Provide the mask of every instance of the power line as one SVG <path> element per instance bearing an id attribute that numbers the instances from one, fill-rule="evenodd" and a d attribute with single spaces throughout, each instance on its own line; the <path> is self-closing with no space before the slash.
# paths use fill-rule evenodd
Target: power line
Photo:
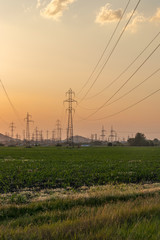
<path id="1" fill-rule="evenodd" d="M 1 79 L 0 78 L 0 82 L 2 86 L 2 87 L 7 98 L 14 113 L 21 124 L 22 126 L 22 122 L 17 111 L 12 102 L 9 96 L 3 83 Z"/>
<path id="2" fill-rule="evenodd" d="M 139 5 L 141 1 L 142 0 L 139 0 L 134 9 L 126 24 L 116 42 L 108 57 L 102 66 L 102 67 L 99 72 L 97 76 L 92 84 L 86 93 L 80 101 L 81 102 L 85 99 L 88 94 L 98 79 L 100 75 L 104 69 L 106 65 L 110 59 L 119 42 L 128 26 L 131 20 Z"/>
<path id="3" fill-rule="evenodd" d="M 160 46 L 160 44 L 158 44 L 158 45 L 149 55 L 142 63 L 133 73 L 121 86 L 109 99 L 94 112 L 87 117 L 86 119 L 92 116 L 98 112 L 100 110 L 105 107 L 106 104 L 120 91 L 133 77 L 141 68 L 149 59 L 155 52 Z"/>
<path id="4" fill-rule="evenodd" d="M 125 108 L 120 111 L 115 113 L 102 118 L 96 119 L 91 121 L 96 121 L 106 119 L 117 115 L 135 106 L 144 101 L 155 94 L 160 91 L 160 87 L 159 89 L 153 92 L 142 99 L 135 103 Z"/>
<path id="5" fill-rule="evenodd" d="M 127 71 L 142 55 L 149 47 L 156 39 L 160 34 L 160 33 L 159 31 L 157 35 L 156 33 L 156 35 L 147 45 L 130 64 L 120 73 L 118 77 L 115 78 L 112 82 L 99 92 L 96 94 L 88 98 L 89 99 L 91 99 L 98 96 L 111 86 L 118 80 L 121 78 L 119 77 L 122 77 Z"/>
<path id="6" fill-rule="evenodd" d="M 109 106 L 114 103 L 118 101 L 126 96 L 134 90 L 136 89 L 148 80 L 152 77 L 157 73 L 160 71 L 160 68 L 157 69 L 157 70 L 153 72 L 150 76 L 146 78 L 140 83 L 124 94 L 110 103 L 106 105 L 106 107 Z"/>
<path id="7" fill-rule="evenodd" d="M 127 3 L 127 4 L 117 24 L 107 44 L 100 57 L 97 63 L 94 68 L 85 84 L 84 84 L 80 90 L 77 94 L 78 95 L 81 93 L 92 77 L 100 63 L 102 59 L 110 44 L 120 24 L 124 16 L 129 5 L 131 0 L 129 0 Z"/>

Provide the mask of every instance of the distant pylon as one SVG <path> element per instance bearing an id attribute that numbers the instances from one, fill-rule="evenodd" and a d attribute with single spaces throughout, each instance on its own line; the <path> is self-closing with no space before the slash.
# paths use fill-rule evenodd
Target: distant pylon
<path id="1" fill-rule="evenodd" d="M 39 132 L 37 126 L 35 129 L 35 136 L 36 146 L 38 143 L 38 136 Z"/>
<path id="2" fill-rule="evenodd" d="M 29 119 L 33 116 L 29 115 L 29 113 L 27 113 L 27 117 L 23 120 L 26 120 L 26 140 L 29 141 L 30 141 L 30 123 L 34 121 Z"/>
<path id="3" fill-rule="evenodd" d="M 105 135 L 106 130 L 104 130 L 104 126 L 102 126 L 101 135 L 100 134 L 102 141 L 104 141 Z"/>
<path id="4" fill-rule="evenodd" d="M 10 123 L 11 135 L 12 139 L 14 136 L 14 129 L 16 128 L 13 122 Z"/>
<path id="5" fill-rule="evenodd" d="M 108 140 L 109 141 L 112 143 L 115 141 L 117 141 L 117 134 L 115 130 L 114 131 L 112 126 L 111 125 L 111 130 Z"/>
<path id="6" fill-rule="evenodd" d="M 46 134 L 46 139 L 48 142 L 49 136 L 49 131 L 47 129 Z"/>
<path id="7" fill-rule="evenodd" d="M 78 102 L 72 98 L 74 97 L 72 96 L 75 96 L 75 94 L 72 90 L 71 87 L 68 91 L 67 93 L 66 91 L 66 95 L 68 98 L 63 102 L 67 102 L 68 104 L 68 109 L 67 107 L 68 115 L 68 120 L 67 135 L 67 142 L 69 145 L 73 145 L 73 111 L 76 111 L 73 108 L 72 104 Z"/>
<path id="8" fill-rule="evenodd" d="M 62 131 L 61 126 L 60 120 L 57 120 L 56 123 L 56 129 L 57 137 L 57 141 L 58 143 L 61 142 L 61 129 Z"/>
<path id="9" fill-rule="evenodd" d="M 40 141 L 43 142 L 43 130 L 41 130 L 40 133 Z"/>
<path id="10" fill-rule="evenodd" d="M 94 134 L 91 134 L 91 142 L 95 141 L 94 140 Z"/>
<path id="11" fill-rule="evenodd" d="M 52 142 L 56 141 L 55 140 L 55 131 L 53 129 L 52 134 Z"/>

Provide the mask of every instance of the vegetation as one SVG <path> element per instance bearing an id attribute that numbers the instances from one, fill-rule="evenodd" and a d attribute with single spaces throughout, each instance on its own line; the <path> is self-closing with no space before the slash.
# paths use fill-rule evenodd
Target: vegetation
<path id="1" fill-rule="evenodd" d="M 0 239 L 7 240 L 40 240 L 44 239 L 49 240 L 68 240 L 82 239 L 89 240 L 137 240 L 141 239 L 150 240 L 156 240 L 160 239 L 160 161 L 160 147 L 96 147 L 76 148 L 72 149 L 68 148 L 44 147 L 25 148 L 13 147 L 1 147 L 0 162 Z"/>
<path id="2" fill-rule="evenodd" d="M 136 138 L 129 138 L 128 140 L 128 144 L 131 146 L 160 146 L 160 143 L 158 139 L 151 140 L 147 140 L 144 134 L 142 133 L 137 133 L 135 137 Z"/>
<path id="3" fill-rule="evenodd" d="M 142 148 L 126 147 L 80 148 L 71 149 L 67 148 L 44 148 L 40 147 L 30 148 L 11 148 L 1 147 L 0 164 L 0 193 L 18 191 L 25 188 L 36 188 L 40 189 L 49 188 L 65 188 L 70 187 L 75 189 L 82 186 L 103 185 L 109 183 L 136 183 L 149 181 L 150 182 L 160 182 L 160 148 L 154 147 L 147 148 L 143 147 Z"/>
<path id="4" fill-rule="evenodd" d="M 32 202 L 28 204 L 17 205 L 13 204 L 7 205 L 2 205 L 0 208 L 0 239 L 6 240 L 15 239 L 33 240 L 34 239 L 38 240 L 43 239 L 51 240 L 52 239 L 56 240 L 69 239 L 67 240 L 77 239 L 94 240 L 92 239 L 100 240 L 104 239 L 117 240 L 127 239 L 136 240 L 142 239 L 151 240 L 159 239 L 160 235 L 160 231 L 159 227 L 160 221 L 160 197 L 159 193 L 160 189 L 160 185 L 124 185 L 116 185 L 94 188 L 87 191 L 78 192 L 59 197 L 52 195 L 51 199 L 46 201 Z"/>

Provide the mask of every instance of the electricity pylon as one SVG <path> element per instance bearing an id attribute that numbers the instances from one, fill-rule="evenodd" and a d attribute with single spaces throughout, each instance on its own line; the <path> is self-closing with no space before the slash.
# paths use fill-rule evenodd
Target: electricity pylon
<path id="1" fill-rule="evenodd" d="M 38 133 L 38 128 L 36 126 L 35 131 L 35 136 L 36 146 L 38 143 L 38 137 L 39 131 Z"/>
<path id="2" fill-rule="evenodd" d="M 13 122 L 10 123 L 11 135 L 12 139 L 14 136 L 14 129 L 16 128 Z"/>
<path id="3" fill-rule="evenodd" d="M 117 134 L 115 130 L 114 131 L 112 125 L 111 128 L 111 134 L 109 135 L 108 142 L 109 140 L 112 144 L 114 142 L 112 141 L 117 141 Z"/>
<path id="4" fill-rule="evenodd" d="M 104 126 L 102 126 L 101 135 L 100 134 L 102 141 L 104 141 L 106 129 L 105 131 Z"/>
<path id="5" fill-rule="evenodd" d="M 53 130 L 52 133 L 52 143 L 55 142 L 55 130 Z"/>
<path id="6" fill-rule="evenodd" d="M 73 111 L 76 111 L 73 108 L 73 103 L 77 103 L 77 101 L 72 98 L 75 97 L 75 93 L 73 92 L 71 88 L 66 92 L 66 96 L 69 97 L 63 102 L 67 102 L 68 104 L 67 113 L 68 111 L 68 120 L 67 135 L 67 143 L 72 146 L 73 144 Z"/>
<path id="7" fill-rule="evenodd" d="M 46 134 L 46 139 L 48 142 L 49 136 L 49 131 L 47 129 Z"/>
<path id="8" fill-rule="evenodd" d="M 27 113 L 27 117 L 23 120 L 26 120 L 26 140 L 29 141 L 30 141 L 30 123 L 34 121 L 30 119 L 32 116 L 28 114 L 30 113 Z"/>
<path id="9" fill-rule="evenodd" d="M 60 143 L 61 141 L 61 129 L 62 131 L 61 126 L 60 120 L 57 120 L 56 123 L 56 128 L 57 138 L 57 142 Z"/>

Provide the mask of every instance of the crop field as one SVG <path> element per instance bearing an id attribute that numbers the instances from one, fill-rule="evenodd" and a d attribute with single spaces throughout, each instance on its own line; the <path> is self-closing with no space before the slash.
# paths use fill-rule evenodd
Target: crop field
<path id="1" fill-rule="evenodd" d="M 0 192 L 3 193 L 16 191 L 25 188 L 38 188 L 42 189 L 47 188 L 63 188 L 70 187 L 76 189 L 83 186 L 103 185 L 109 183 L 128 183 L 151 182 L 160 182 L 160 148 L 152 147 L 139 147 L 141 148 L 133 147 L 125 147 L 81 148 L 70 149 L 64 148 L 47 148 L 43 147 L 27 148 L 11 148 L 0 147 Z"/>
<path id="2" fill-rule="evenodd" d="M 44 240 L 62 240 L 66 239 L 71 240 L 79 239 L 90 240 L 160 240 L 160 148 L 156 147 L 88 147 L 84 148 L 42 147 L 25 148 L 19 147 L 0 147 L 0 239 L 7 240 Z"/>

